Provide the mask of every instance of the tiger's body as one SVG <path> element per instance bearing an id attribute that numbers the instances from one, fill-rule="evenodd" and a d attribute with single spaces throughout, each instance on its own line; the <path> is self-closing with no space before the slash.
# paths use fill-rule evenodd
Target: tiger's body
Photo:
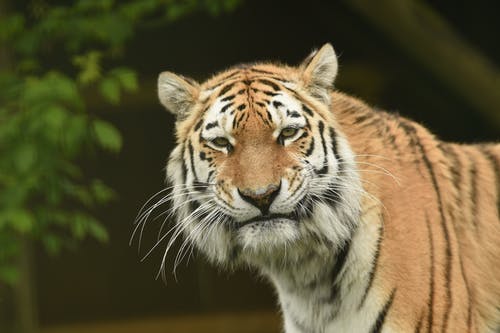
<path id="1" fill-rule="evenodd" d="M 337 70 L 336 56 L 328 44 L 297 68 L 270 64 L 245 65 L 233 68 L 200 85 L 170 73 L 161 74 L 159 81 L 159 97 L 166 108 L 177 114 L 177 146 L 168 161 L 167 176 L 173 187 L 171 197 L 177 218 L 174 239 L 181 234 L 215 263 L 223 265 L 251 265 L 272 281 L 277 290 L 287 333 L 376 332 L 495 332 L 500 324 L 500 144 L 462 145 L 441 142 L 420 125 L 392 114 L 374 110 L 361 102 L 331 89 Z"/>

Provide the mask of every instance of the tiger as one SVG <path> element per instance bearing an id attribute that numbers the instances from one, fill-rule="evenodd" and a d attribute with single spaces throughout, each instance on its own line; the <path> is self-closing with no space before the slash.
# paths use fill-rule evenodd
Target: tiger
<path id="1" fill-rule="evenodd" d="M 176 262 L 194 248 L 215 265 L 228 268 L 250 267 L 270 281 L 276 290 L 285 333 L 380 332 L 496 332 L 500 326 L 500 143 L 462 144 L 441 141 L 422 125 L 394 113 L 372 108 L 360 100 L 338 91 L 334 85 L 338 70 L 337 56 L 331 44 L 325 44 L 296 66 L 267 62 L 240 64 L 218 73 L 203 83 L 169 72 L 162 72 L 158 79 L 158 94 L 161 104 L 175 116 L 176 144 L 167 161 L 168 192 L 156 205 L 171 201 L 168 213 L 176 218 L 162 264 L 175 239 L 183 238 Z"/>

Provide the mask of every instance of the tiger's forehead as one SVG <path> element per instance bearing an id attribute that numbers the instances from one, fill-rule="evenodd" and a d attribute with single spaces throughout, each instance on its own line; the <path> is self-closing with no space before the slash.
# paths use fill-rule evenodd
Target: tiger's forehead
<path id="1" fill-rule="evenodd" d="M 273 71 L 259 67 L 246 67 L 229 71 L 214 78 L 203 85 L 200 95 L 200 100 L 202 104 L 202 117 L 204 125 L 204 132 L 213 132 L 211 136 L 221 135 L 223 132 L 227 133 L 234 132 L 242 128 L 255 127 L 276 128 L 283 125 L 304 126 L 305 118 L 301 115 L 303 107 L 294 95 L 297 84 L 292 75 L 283 71 Z"/>

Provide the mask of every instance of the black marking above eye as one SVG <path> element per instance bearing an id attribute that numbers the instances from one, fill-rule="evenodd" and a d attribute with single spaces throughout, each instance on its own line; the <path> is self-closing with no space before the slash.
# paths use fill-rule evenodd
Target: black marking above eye
<path id="1" fill-rule="evenodd" d="M 208 123 L 205 127 L 206 130 L 208 130 L 212 128 L 217 127 L 219 126 L 218 121 L 216 121 Z"/>
<path id="2" fill-rule="evenodd" d="M 286 112 L 287 116 L 291 117 L 292 118 L 300 118 L 301 116 L 301 114 L 299 112 L 295 111 L 286 110 L 288 111 Z"/>
<path id="3" fill-rule="evenodd" d="M 244 110 L 246 107 L 246 105 L 244 104 L 242 104 L 240 105 L 236 108 L 240 111 Z"/>
<path id="4" fill-rule="evenodd" d="M 233 105 L 232 103 L 229 103 L 227 104 L 221 108 L 220 112 L 223 113 L 225 113 L 227 109 Z"/>
<path id="5" fill-rule="evenodd" d="M 269 91 L 263 90 L 262 92 L 266 95 L 273 97 L 278 95 L 280 94 Z"/>
<path id="6" fill-rule="evenodd" d="M 222 102 L 230 101 L 234 99 L 235 97 L 235 95 L 229 95 L 229 96 L 222 98 L 221 101 Z"/>
<path id="7" fill-rule="evenodd" d="M 278 101 L 273 101 L 273 103 L 272 103 L 275 108 L 279 108 L 279 107 L 283 106 L 283 103 L 282 103 Z"/>

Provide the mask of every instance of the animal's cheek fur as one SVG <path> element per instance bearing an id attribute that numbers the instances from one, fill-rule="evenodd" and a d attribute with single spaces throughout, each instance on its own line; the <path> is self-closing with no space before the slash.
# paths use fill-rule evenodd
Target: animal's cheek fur
<path id="1" fill-rule="evenodd" d="M 232 192 L 233 186 L 230 181 L 223 179 L 218 179 L 216 182 L 215 191 L 218 197 L 226 202 L 226 203 L 231 204 L 233 203 L 234 199 Z"/>

